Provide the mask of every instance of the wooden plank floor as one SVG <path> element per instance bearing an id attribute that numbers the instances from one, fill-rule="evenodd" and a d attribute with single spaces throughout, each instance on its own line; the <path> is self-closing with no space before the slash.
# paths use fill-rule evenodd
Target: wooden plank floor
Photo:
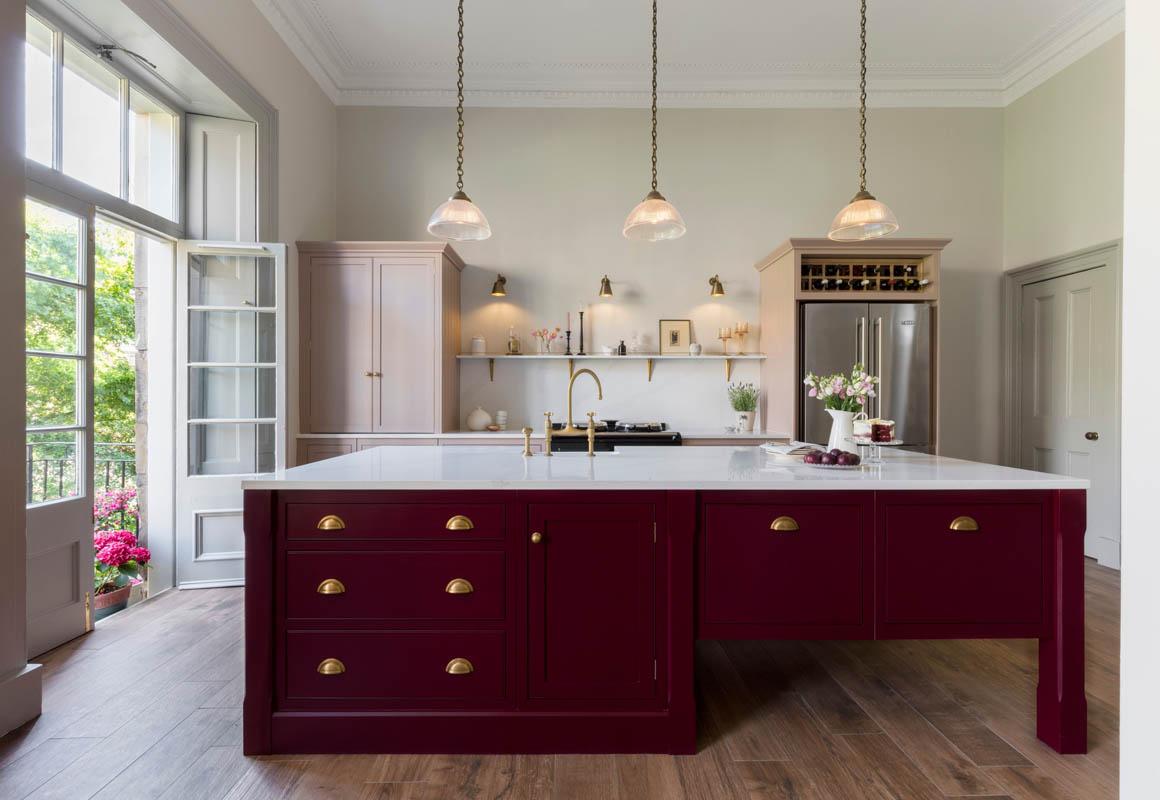
<path id="1" fill-rule="evenodd" d="M 694 757 L 642 756 L 300 756 L 245 758 L 240 753 L 240 709 L 242 693 L 242 596 L 240 588 L 168 593 L 104 621 L 94 632 L 46 654 L 44 715 L 0 740 L 0 798 L 128 799 L 308 798 L 473 798 L 633 798 L 724 798 L 824 800 L 863 798 L 934 800 L 946 797 L 1088 800 L 1117 797 L 1118 723 L 1119 573 L 1087 564 L 1087 666 L 1091 752 L 1084 756 L 1059 756 L 1034 736 L 1035 645 L 1033 641 L 794 643 L 756 642 L 701 642 L 696 646 L 700 749 Z"/>

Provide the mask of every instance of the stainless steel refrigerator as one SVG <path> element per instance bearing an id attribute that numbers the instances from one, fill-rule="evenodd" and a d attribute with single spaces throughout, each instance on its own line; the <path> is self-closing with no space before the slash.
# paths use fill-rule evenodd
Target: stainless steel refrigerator
<path id="1" fill-rule="evenodd" d="M 867 412 L 869 416 L 893 419 L 896 423 L 896 438 L 904 442 L 906 449 L 934 452 L 934 418 L 933 401 L 934 347 L 932 331 L 932 306 L 922 303 L 861 303 L 828 302 L 802 304 L 800 354 L 801 381 L 809 371 L 819 375 L 849 372 L 854 363 L 864 363 L 870 373 L 880 378 L 877 397 L 872 399 Z M 826 444 L 832 421 L 820 401 L 807 395 L 804 385 L 801 389 L 797 436 L 802 441 Z"/>

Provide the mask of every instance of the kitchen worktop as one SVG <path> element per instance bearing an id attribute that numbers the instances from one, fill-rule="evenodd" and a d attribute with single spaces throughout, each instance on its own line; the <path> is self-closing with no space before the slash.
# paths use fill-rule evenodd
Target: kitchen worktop
<path id="1" fill-rule="evenodd" d="M 757 446 L 655 447 L 623 448 L 589 457 L 584 453 L 557 453 L 552 456 L 522 457 L 519 447 L 471 446 L 383 446 L 285 470 L 266 477 L 243 481 L 244 489 L 289 490 L 557 489 L 676 490 L 1019 490 L 1085 490 L 1090 486 L 1087 480 L 909 452 L 891 451 L 884 453 L 885 464 L 853 470 L 829 470 L 770 457 Z"/>
<path id="2" fill-rule="evenodd" d="M 472 431 L 468 430 L 437 433 L 423 433 L 357 434 L 359 439 L 388 441 L 393 440 L 418 440 L 477 439 L 481 440 L 518 441 L 522 439 L 520 428 L 509 425 L 509 429 L 502 431 Z M 740 432 L 721 429 L 681 429 L 682 439 L 695 440 L 728 440 L 761 442 L 775 440 L 789 440 L 789 434 L 774 432 Z M 301 434 L 296 438 L 305 439 L 336 439 L 350 434 L 317 433 L 313 434 Z M 543 439 L 543 431 L 538 429 L 532 433 L 532 438 L 537 441 Z"/>

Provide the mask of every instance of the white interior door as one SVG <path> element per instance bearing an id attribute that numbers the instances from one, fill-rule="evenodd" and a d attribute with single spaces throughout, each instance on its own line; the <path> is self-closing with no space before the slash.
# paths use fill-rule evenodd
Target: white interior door
<path id="1" fill-rule="evenodd" d="M 1111 267 L 1102 266 L 1028 285 L 1022 288 L 1020 449 L 1021 467 L 1089 479 L 1092 485 L 1088 495 L 1088 524 L 1084 553 L 1118 569 L 1120 563 L 1119 474 L 1115 444 L 1118 438 L 1116 409 L 1118 374 L 1115 282 Z"/>
<path id="2" fill-rule="evenodd" d="M 92 407 L 93 267 L 92 209 L 46 190 L 26 202 L 26 401 L 27 605 L 28 650 L 31 658 L 91 629 L 90 609 L 93 568 L 92 509 Z"/>
<path id="3" fill-rule="evenodd" d="M 286 418 L 285 356 L 286 249 L 284 245 L 207 242 L 182 242 L 179 247 L 177 351 L 180 367 L 177 378 L 178 429 L 177 434 L 177 584 L 183 588 L 240 585 L 244 577 L 241 479 L 272 472 L 285 466 Z"/>

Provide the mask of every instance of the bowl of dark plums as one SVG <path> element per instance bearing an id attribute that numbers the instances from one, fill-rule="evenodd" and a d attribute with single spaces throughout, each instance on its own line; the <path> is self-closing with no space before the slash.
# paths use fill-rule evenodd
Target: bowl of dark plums
<path id="1" fill-rule="evenodd" d="M 836 469 L 853 469 L 859 467 L 862 461 L 858 454 L 837 449 L 826 451 L 818 449 L 803 454 L 803 464 L 816 467 Z"/>

